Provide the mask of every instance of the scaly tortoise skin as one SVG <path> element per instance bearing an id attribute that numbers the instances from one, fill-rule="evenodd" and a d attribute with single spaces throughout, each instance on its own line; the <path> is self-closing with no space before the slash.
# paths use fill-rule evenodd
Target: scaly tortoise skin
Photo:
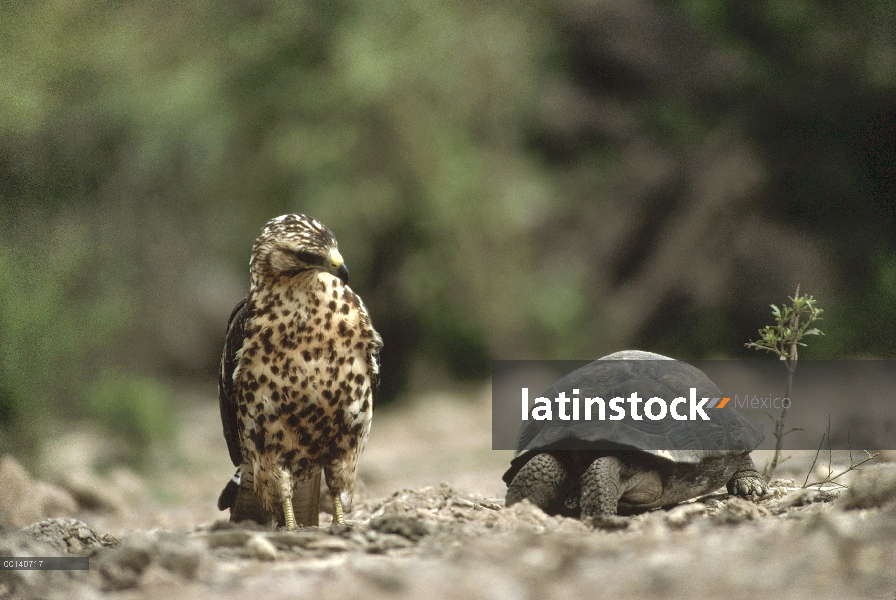
<path id="1" fill-rule="evenodd" d="M 526 421 L 520 431 L 515 456 L 503 478 L 508 485 L 506 506 L 527 499 L 550 514 L 587 517 L 630 513 L 674 504 L 712 492 L 726 484 L 729 493 L 741 496 L 763 496 L 769 491 L 749 455 L 764 438 L 761 425 L 727 407 L 710 410 L 710 422 L 632 420 L 630 416 L 621 421 Z M 696 387 L 698 397 L 722 397 L 719 389 L 700 369 L 665 356 L 640 351 L 624 351 L 608 355 L 562 378 L 542 396 L 552 399 L 565 391 L 568 397 L 627 397 L 636 390 L 644 400 L 656 396 L 666 399 L 689 395 L 690 387 Z"/>

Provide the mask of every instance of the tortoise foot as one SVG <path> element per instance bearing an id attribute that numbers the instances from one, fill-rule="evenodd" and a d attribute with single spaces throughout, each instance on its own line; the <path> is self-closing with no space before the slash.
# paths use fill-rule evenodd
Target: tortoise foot
<path id="1" fill-rule="evenodd" d="M 526 499 L 546 512 L 565 499 L 565 489 L 568 478 L 567 468 L 554 455 L 547 453 L 541 453 L 529 460 L 515 476 L 508 487 L 505 502 L 507 507 Z"/>
<path id="2" fill-rule="evenodd" d="M 746 498 L 753 496 L 760 497 L 765 496 L 768 492 L 768 486 L 760 474 L 754 470 L 738 471 L 728 482 L 727 488 L 729 494 Z"/>

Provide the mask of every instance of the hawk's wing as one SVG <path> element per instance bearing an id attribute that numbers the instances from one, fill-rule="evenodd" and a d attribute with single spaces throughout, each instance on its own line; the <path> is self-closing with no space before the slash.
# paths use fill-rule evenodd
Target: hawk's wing
<path id="1" fill-rule="evenodd" d="M 219 379 L 219 402 L 224 435 L 232 462 L 238 468 L 242 462 L 242 456 L 239 435 L 239 428 L 238 409 L 236 401 L 236 391 L 233 384 L 233 375 L 238 362 L 237 353 L 244 345 L 246 323 L 248 319 L 248 313 L 246 309 L 248 296 L 236 305 L 229 318 Z"/>
<path id="2" fill-rule="evenodd" d="M 380 353 L 382 346 L 382 341 L 377 334 L 376 336 L 378 344 L 371 348 L 368 352 L 368 363 L 370 364 L 371 392 L 371 407 L 375 410 L 380 380 Z"/>

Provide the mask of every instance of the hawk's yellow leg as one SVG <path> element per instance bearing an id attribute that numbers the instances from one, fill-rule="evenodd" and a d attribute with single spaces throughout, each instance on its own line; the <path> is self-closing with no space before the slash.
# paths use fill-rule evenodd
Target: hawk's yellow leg
<path id="1" fill-rule="evenodd" d="M 346 526 L 346 524 L 343 515 L 343 508 L 341 500 L 339 494 L 334 494 L 333 499 L 333 506 L 334 510 L 333 515 L 333 519 L 335 523 L 342 526 Z"/>
<path id="2" fill-rule="evenodd" d="M 292 501 L 291 478 L 287 472 L 283 469 L 281 476 L 281 483 L 280 487 L 281 499 L 285 522 L 287 530 L 292 530 L 296 529 L 296 520 Z"/>
<path id="3" fill-rule="evenodd" d="M 283 509 L 286 527 L 288 530 L 292 530 L 296 529 L 296 522 L 292 503 L 292 499 L 288 495 L 283 498 Z"/>

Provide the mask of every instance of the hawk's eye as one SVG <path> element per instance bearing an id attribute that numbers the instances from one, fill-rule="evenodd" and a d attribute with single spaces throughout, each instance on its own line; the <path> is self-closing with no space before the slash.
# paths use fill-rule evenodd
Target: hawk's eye
<path id="1" fill-rule="evenodd" d="M 309 251 L 304 251 L 300 250 L 293 253 L 296 259 L 303 263 L 311 265 L 317 265 L 322 264 L 323 260 L 322 256 L 316 253 Z"/>

